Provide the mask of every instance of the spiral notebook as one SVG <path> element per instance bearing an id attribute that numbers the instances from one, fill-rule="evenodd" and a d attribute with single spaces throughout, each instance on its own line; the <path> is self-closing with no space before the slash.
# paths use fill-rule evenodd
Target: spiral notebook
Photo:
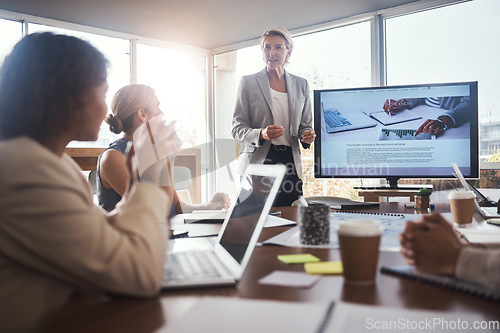
<path id="1" fill-rule="evenodd" d="M 412 266 L 396 266 L 394 267 L 382 266 L 380 270 L 382 273 L 429 283 L 437 286 L 456 291 L 476 296 L 497 302 L 500 302 L 500 294 L 492 290 L 477 284 L 447 276 L 438 275 L 419 272 Z"/>
<path id="2" fill-rule="evenodd" d="M 386 251 L 399 251 L 400 247 L 398 236 L 403 230 L 407 220 L 415 220 L 418 216 L 414 214 L 404 214 L 349 212 L 330 212 L 330 243 L 325 245 L 307 245 L 301 244 L 300 239 L 299 227 L 294 227 L 263 242 L 264 245 L 268 244 L 292 247 L 332 248 L 339 248 L 338 238 L 337 236 L 336 227 L 343 221 L 351 219 L 365 219 L 367 218 L 374 219 L 380 223 L 383 229 L 383 233 L 381 239 L 380 249 Z"/>

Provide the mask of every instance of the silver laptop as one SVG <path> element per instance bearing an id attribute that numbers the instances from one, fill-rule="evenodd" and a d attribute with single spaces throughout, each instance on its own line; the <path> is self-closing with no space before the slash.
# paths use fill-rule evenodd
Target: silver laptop
<path id="1" fill-rule="evenodd" d="M 169 253 L 166 264 L 163 289 L 217 286 L 229 286 L 236 285 L 241 278 L 249 261 L 257 241 L 276 196 L 286 170 L 285 165 L 249 165 L 242 179 L 248 179 L 252 181 L 243 183 L 237 198 L 232 204 L 213 246 L 205 246 L 205 249 L 194 250 L 185 243 L 194 242 L 199 242 L 207 239 L 178 239 Z"/>
<path id="2" fill-rule="evenodd" d="M 324 130 L 328 133 L 334 133 L 353 130 L 371 127 L 378 125 L 374 120 L 361 111 L 342 112 L 334 108 L 329 108 L 325 109 L 323 103 L 321 103 L 322 117 L 322 122 Z"/>
<path id="3" fill-rule="evenodd" d="M 475 193 L 477 201 L 477 206 L 476 207 L 485 219 L 500 218 L 500 214 L 497 207 L 497 202 L 487 197 L 471 184 L 467 182 L 471 190 Z"/>
<path id="4" fill-rule="evenodd" d="M 467 183 L 457 164 L 452 163 L 456 176 L 459 180 L 463 187 L 467 190 L 471 190 L 476 194 L 476 198 L 487 200 L 490 201 L 486 197 L 475 188 L 471 184 Z M 500 218 L 500 215 L 496 206 L 492 207 L 481 207 L 476 199 L 475 201 L 475 208 L 485 219 L 494 218 Z"/>

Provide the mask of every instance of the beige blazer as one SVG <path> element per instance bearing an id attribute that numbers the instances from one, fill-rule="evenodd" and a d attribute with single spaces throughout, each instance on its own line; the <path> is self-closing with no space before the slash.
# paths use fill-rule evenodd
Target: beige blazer
<path id="1" fill-rule="evenodd" d="M 273 106 L 269 81 L 265 67 L 261 72 L 242 77 L 239 87 L 232 125 L 232 135 L 234 139 L 241 141 L 244 145 L 240 154 L 237 172 L 241 175 L 249 164 L 262 164 L 267 156 L 271 142 L 264 140 L 259 140 L 261 129 L 274 124 L 272 109 Z M 299 143 L 303 133 L 312 129 L 312 108 L 308 83 L 306 79 L 291 74 L 285 71 L 285 80 L 287 89 L 290 121 L 290 132 L 292 140 L 292 149 L 294 162 L 299 178 L 302 178 L 302 165 L 301 161 Z M 310 144 L 303 144 L 303 148 L 309 148 Z"/>
<path id="2" fill-rule="evenodd" d="M 32 332 L 41 330 L 74 292 L 81 292 L 123 294 L 145 297 L 155 295 L 159 290 L 162 281 L 167 242 L 166 221 L 167 195 L 157 187 L 140 183 L 134 186 L 127 200 L 114 215 L 109 215 L 102 209 L 94 204 L 89 186 L 75 162 L 67 155 L 59 157 L 29 138 L 19 138 L 0 142 L 0 332 Z"/>

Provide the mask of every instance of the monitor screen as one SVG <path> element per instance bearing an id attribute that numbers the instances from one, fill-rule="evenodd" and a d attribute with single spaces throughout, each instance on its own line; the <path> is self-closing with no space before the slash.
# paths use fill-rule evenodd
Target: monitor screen
<path id="1" fill-rule="evenodd" d="M 315 143 L 315 177 L 374 178 L 387 178 L 393 187 L 399 178 L 454 178 L 452 163 L 456 163 L 467 178 L 477 178 L 479 169 L 478 148 L 478 111 L 477 82 L 457 83 L 393 86 L 362 88 L 314 90 L 314 126 L 317 136 Z"/>

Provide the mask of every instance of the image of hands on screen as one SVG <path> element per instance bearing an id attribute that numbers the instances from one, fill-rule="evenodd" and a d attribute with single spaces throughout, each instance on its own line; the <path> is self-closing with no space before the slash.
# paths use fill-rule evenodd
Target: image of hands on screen
<path id="1" fill-rule="evenodd" d="M 419 105 L 425 105 L 446 110 L 446 112 L 434 119 L 428 119 L 423 122 L 415 132 L 415 137 L 421 133 L 427 133 L 438 136 L 442 134 L 449 128 L 457 127 L 469 121 L 470 112 L 470 98 L 465 96 L 454 96 L 452 97 L 436 97 L 401 99 L 397 100 L 393 99 L 386 99 L 382 109 L 389 115 L 393 115 L 404 110 L 410 110 Z"/>

